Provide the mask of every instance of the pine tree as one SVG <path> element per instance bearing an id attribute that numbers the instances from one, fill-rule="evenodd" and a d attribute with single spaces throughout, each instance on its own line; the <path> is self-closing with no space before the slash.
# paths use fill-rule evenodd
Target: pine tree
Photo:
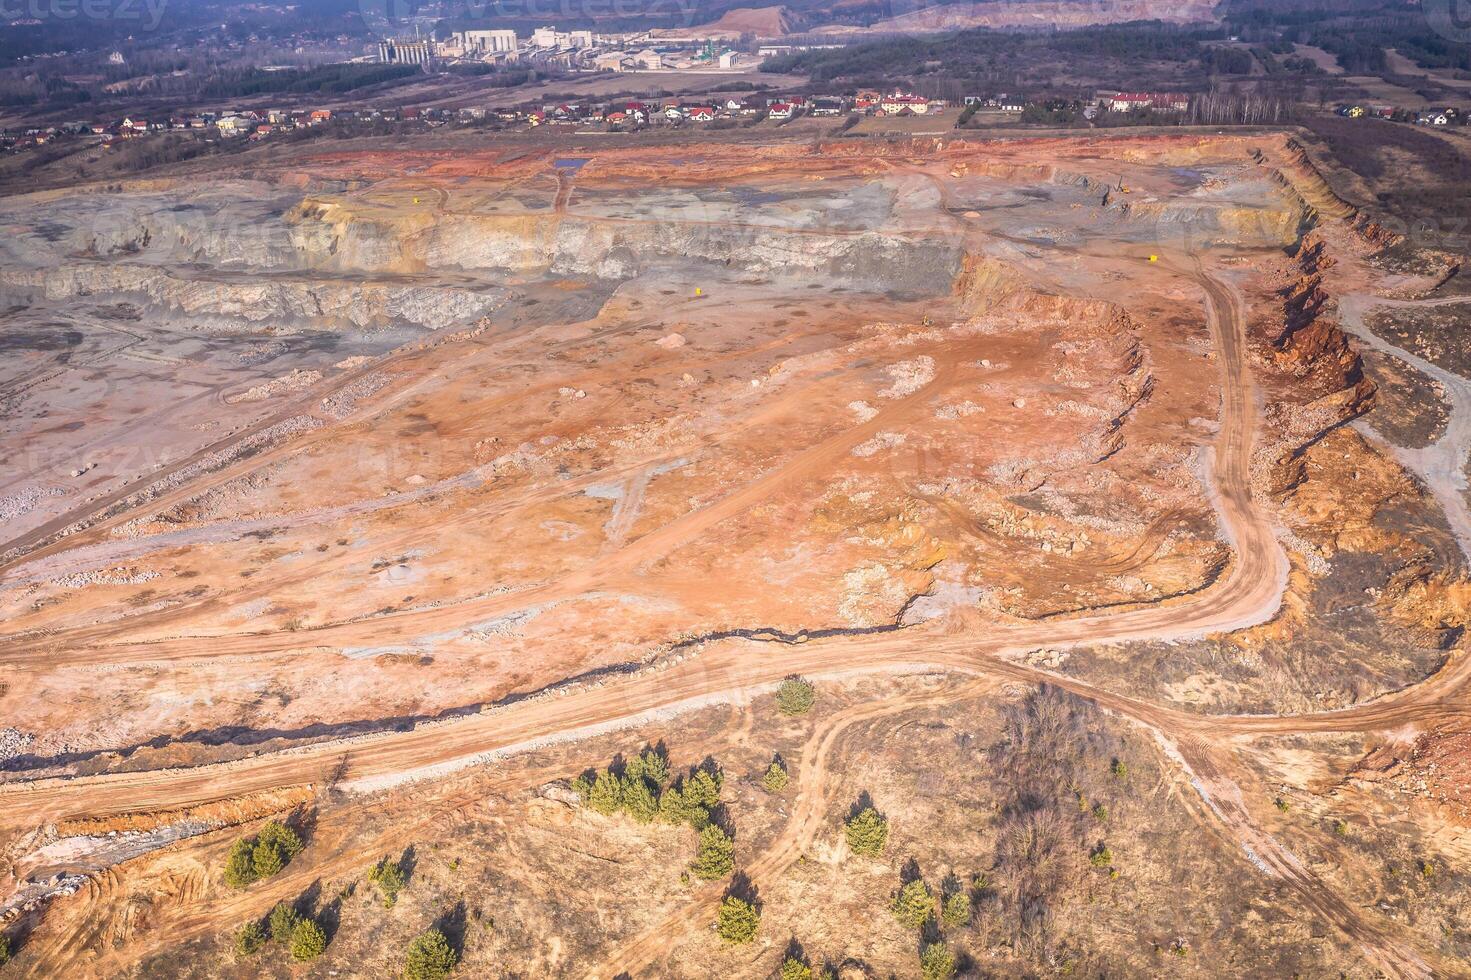
<path id="1" fill-rule="evenodd" d="M 955 955 L 942 943 L 937 942 L 926 945 L 921 952 L 920 959 L 921 977 L 925 980 L 951 980 L 956 974 Z"/>
<path id="2" fill-rule="evenodd" d="M 620 791 L 622 808 L 634 819 L 641 823 L 649 823 L 657 816 L 659 805 L 645 778 L 641 776 L 625 776 Z"/>
<path id="3" fill-rule="evenodd" d="M 659 817 L 662 821 L 672 824 L 682 824 L 687 822 L 687 809 L 681 790 L 675 786 L 665 788 L 659 799 Z"/>
<path id="4" fill-rule="evenodd" d="M 588 805 L 597 812 L 608 815 L 617 811 L 622 803 L 622 786 L 620 780 L 610 771 L 604 771 L 598 775 L 591 788 L 587 800 Z"/>
<path id="5" fill-rule="evenodd" d="M 706 769 L 701 768 L 692 773 L 685 781 L 683 788 L 684 796 L 687 802 L 709 809 L 714 807 L 719 801 L 722 781 L 719 776 Z"/>
<path id="6" fill-rule="evenodd" d="M 285 854 L 277 844 L 263 840 L 257 840 L 252 852 L 252 863 L 254 872 L 257 878 L 268 878 L 278 873 L 285 865 Z"/>
<path id="7" fill-rule="evenodd" d="M 442 980 L 449 976 L 458 962 L 458 956 L 442 932 L 436 929 L 431 929 L 416 937 L 411 943 L 406 958 L 403 975 L 406 980 Z"/>
<path id="8" fill-rule="evenodd" d="M 888 837 L 888 821 L 870 805 L 857 814 L 845 824 L 845 835 L 850 848 L 853 853 L 864 856 L 876 856 L 882 852 Z"/>
<path id="9" fill-rule="evenodd" d="M 811 682 L 798 678 L 790 678 L 779 686 L 776 697 L 778 707 L 784 714 L 795 716 L 804 714 L 811 709 L 815 700 L 815 690 Z"/>
<path id="10" fill-rule="evenodd" d="M 891 910 L 899 921 L 907 927 L 913 929 L 923 928 L 932 918 L 934 913 L 934 897 L 926 883 L 919 878 L 903 886 L 891 904 Z"/>
<path id="11" fill-rule="evenodd" d="M 296 927 L 300 923 L 301 918 L 292 906 L 284 902 L 279 902 L 272 910 L 268 918 L 268 927 L 271 939 L 276 942 L 284 943 L 289 941 Z"/>
<path id="12" fill-rule="evenodd" d="M 278 821 L 273 820 L 267 822 L 261 829 L 257 837 L 257 843 L 267 843 L 279 849 L 284 859 L 283 863 L 287 863 L 299 854 L 303 848 L 303 844 L 299 836 L 293 829 Z"/>
<path id="13" fill-rule="evenodd" d="M 227 858 L 224 873 L 224 880 L 230 886 L 236 888 L 245 888 L 257 879 L 253 861 L 253 845 L 249 838 L 242 838 L 234 842 Z"/>
<path id="14" fill-rule="evenodd" d="M 962 891 L 957 891 L 944 898 L 941 916 L 945 926 L 952 928 L 960 928 L 970 923 L 972 911 L 970 897 Z"/>
<path id="15" fill-rule="evenodd" d="M 369 871 L 368 879 L 377 886 L 382 896 L 384 908 L 393 908 L 399 893 L 406 885 L 406 877 L 399 863 L 384 858 Z"/>
<path id="16" fill-rule="evenodd" d="M 258 921 L 253 920 L 242 925 L 236 933 L 234 945 L 237 956 L 248 957 L 259 951 L 265 944 L 268 938 L 265 930 Z"/>
<path id="17" fill-rule="evenodd" d="M 696 856 L 692 869 L 697 877 L 703 880 L 716 880 L 729 875 L 733 870 L 733 861 L 734 847 L 732 839 L 719 826 L 712 824 L 705 827 L 700 833 Z"/>
<path id="18" fill-rule="evenodd" d="M 789 956 L 783 961 L 780 971 L 780 980 L 812 980 L 813 972 L 810 966 L 794 956 Z"/>
<path id="19" fill-rule="evenodd" d="M 625 776 L 640 776 L 646 779 L 656 787 L 664 784 L 669 779 L 669 770 L 665 758 L 653 749 L 646 749 L 633 759 L 628 761 L 625 766 Z"/>
<path id="20" fill-rule="evenodd" d="M 744 944 L 753 941 L 758 930 L 760 921 L 760 913 L 752 904 L 733 896 L 725 896 L 719 910 L 716 927 L 717 934 L 726 942 L 732 944 Z"/>
<path id="21" fill-rule="evenodd" d="M 313 919 L 302 919 L 296 926 L 291 935 L 290 954 L 293 959 L 299 962 L 305 962 L 316 958 L 324 952 L 326 945 L 325 931 Z"/>
<path id="22" fill-rule="evenodd" d="M 789 784 L 789 776 L 786 769 L 779 760 L 773 760 L 762 778 L 762 786 L 770 792 L 779 792 Z"/>

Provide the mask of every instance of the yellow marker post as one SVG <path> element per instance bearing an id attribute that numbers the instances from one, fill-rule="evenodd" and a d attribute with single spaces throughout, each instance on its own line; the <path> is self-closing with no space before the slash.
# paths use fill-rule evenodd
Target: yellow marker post
<path id="1" fill-rule="evenodd" d="M 698 297 L 703 295 L 702 288 L 696 286 L 695 291 L 695 296 Z"/>
<path id="2" fill-rule="evenodd" d="M 1158 256 L 1153 254 L 1148 256 L 1148 261 L 1152 263 L 1158 261 Z"/>
<path id="3" fill-rule="evenodd" d="M 421 202 L 419 197 L 414 197 L 413 199 L 413 203 L 417 205 Z"/>

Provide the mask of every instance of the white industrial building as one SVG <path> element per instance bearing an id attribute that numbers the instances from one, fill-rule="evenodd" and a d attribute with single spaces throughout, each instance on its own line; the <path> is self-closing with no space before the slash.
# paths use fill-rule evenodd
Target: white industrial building
<path id="1" fill-rule="evenodd" d="M 516 32 L 512 30 L 497 29 L 499 30 L 471 30 L 455 32 L 452 36 L 465 56 L 481 54 L 511 53 L 517 51 L 518 39 Z"/>
<path id="2" fill-rule="evenodd" d="M 530 42 L 533 47 L 560 50 L 575 50 L 593 47 L 595 43 L 594 34 L 588 30 L 577 30 L 566 32 L 557 31 L 555 27 L 544 27 L 534 30 Z"/>
<path id="3" fill-rule="evenodd" d="M 395 39 L 383 40 L 378 43 L 378 59 L 380 63 L 395 64 L 428 65 L 432 59 L 431 42 L 427 39 Z"/>

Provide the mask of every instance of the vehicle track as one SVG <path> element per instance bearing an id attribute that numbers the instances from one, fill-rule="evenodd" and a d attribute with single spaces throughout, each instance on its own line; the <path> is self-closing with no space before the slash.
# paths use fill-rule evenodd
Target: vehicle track
<path id="1" fill-rule="evenodd" d="M 823 829 L 832 827 L 830 812 L 835 802 L 831 763 L 834 750 L 853 727 L 924 707 L 937 707 L 976 697 L 998 686 L 992 679 L 978 679 L 942 692 L 907 692 L 879 702 L 854 704 L 819 720 L 800 751 L 792 782 L 796 789 L 790 814 L 777 836 L 754 858 L 741 862 L 738 868 L 758 891 L 801 859 Z M 724 881 L 701 886 L 696 896 L 643 933 L 615 949 L 587 976 L 588 980 L 603 980 L 625 974 L 638 977 L 673 950 L 681 937 L 712 924 L 726 888 Z"/>

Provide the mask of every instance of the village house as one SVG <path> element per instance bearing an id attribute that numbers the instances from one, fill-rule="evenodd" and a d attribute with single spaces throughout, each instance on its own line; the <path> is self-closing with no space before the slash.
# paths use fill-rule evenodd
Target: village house
<path id="1" fill-rule="evenodd" d="M 921 97 L 897 93 L 883 97 L 879 104 L 879 110 L 883 115 L 894 116 L 909 114 L 920 115 L 927 114 L 929 110 L 929 101 Z"/>

